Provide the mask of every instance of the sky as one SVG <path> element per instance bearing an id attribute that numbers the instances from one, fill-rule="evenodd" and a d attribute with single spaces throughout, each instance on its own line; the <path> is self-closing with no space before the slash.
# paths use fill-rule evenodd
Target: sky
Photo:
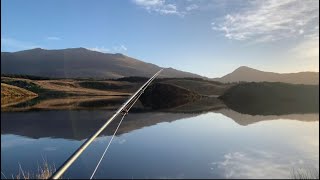
<path id="1" fill-rule="evenodd" d="M 83 47 L 89 49 L 106 53 L 121 53 L 131 57 L 165 67 L 169 67 L 194 73 L 209 77 L 220 77 L 231 72 L 240 66 L 247 66 L 261 70 L 282 73 L 308 71 L 319 71 L 319 0 L 313 0 L 160 0 L 67 0 L 30 0 L 26 1 L 16 0 L 1 0 L 1 52 L 13 52 L 32 48 L 57 49 Z"/>

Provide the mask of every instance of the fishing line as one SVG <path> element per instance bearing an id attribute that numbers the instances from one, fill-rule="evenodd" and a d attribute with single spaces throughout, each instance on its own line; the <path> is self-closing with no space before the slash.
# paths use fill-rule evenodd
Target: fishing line
<path id="1" fill-rule="evenodd" d="M 128 113 L 129 111 L 133 106 L 139 98 L 140 97 L 142 93 L 140 93 L 140 94 L 131 105 L 130 107 L 123 112 L 123 115 L 115 131 L 114 130 L 114 135 L 113 133 L 112 137 L 107 146 L 99 161 L 94 170 L 90 178 L 91 179 L 92 179 L 96 172 L 106 153 L 112 141 L 115 136 L 115 135 L 121 124 L 124 118 Z"/>

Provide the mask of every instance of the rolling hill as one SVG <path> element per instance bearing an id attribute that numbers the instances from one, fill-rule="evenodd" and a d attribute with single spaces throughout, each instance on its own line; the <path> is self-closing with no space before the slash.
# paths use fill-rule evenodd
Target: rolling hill
<path id="1" fill-rule="evenodd" d="M 10 85 L 3 83 L 1 83 L 1 97 L 6 96 L 36 96 L 38 95 L 34 93 L 25 89 Z"/>
<path id="2" fill-rule="evenodd" d="M 129 76 L 138 76 L 149 77 L 162 68 L 159 66 L 141 61 L 118 53 L 116 54 L 103 53 L 89 50 L 84 48 L 73 48 L 57 50 L 47 50 L 39 48 L 15 52 L 1 52 L 1 74 L 20 74 L 44 77 L 65 78 L 119 78 Z M 183 77 L 204 78 L 198 75 L 173 69 L 174 68 L 167 68 L 159 77 L 176 77 L 178 78 Z"/>
<path id="3" fill-rule="evenodd" d="M 3 83 L 1 83 L 1 108 L 12 105 L 20 103 L 34 98 L 38 96 L 37 94 L 32 92 L 25 89 L 10 85 Z"/>
<path id="4" fill-rule="evenodd" d="M 283 74 L 271 72 L 267 72 L 254 69 L 249 67 L 243 66 L 241 66 L 232 72 L 220 78 L 214 78 L 213 80 L 225 83 L 236 82 L 242 82 L 240 81 L 247 82 L 280 82 L 294 84 L 319 84 L 319 73 L 317 72 L 310 72 L 288 73 L 283 73 Z"/>

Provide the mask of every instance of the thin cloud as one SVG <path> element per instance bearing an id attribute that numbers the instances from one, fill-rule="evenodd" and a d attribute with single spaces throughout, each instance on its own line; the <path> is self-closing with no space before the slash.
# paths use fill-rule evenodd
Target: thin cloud
<path id="1" fill-rule="evenodd" d="M 114 52 L 121 52 L 126 51 L 129 49 L 126 46 L 121 44 L 122 45 L 114 46 L 111 48 L 107 48 L 103 46 L 99 47 L 91 47 L 90 49 L 90 47 L 86 49 L 88 49 L 94 51 L 103 52 L 101 53 Z"/>
<path id="2" fill-rule="evenodd" d="M 120 46 L 115 46 L 114 45 L 113 50 L 117 52 L 122 51 L 127 51 L 128 50 L 126 46 L 122 45 L 118 45 Z"/>
<path id="3" fill-rule="evenodd" d="M 211 170 L 219 169 L 220 173 L 221 171 L 226 178 L 239 178 L 244 179 L 259 178 L 257 179 L 264 178 L 276 177 L 279 178 L 290 178 L 290 170 L 294 167 L 299 167 L 304 165 L 304 161 L 300 159 L 296 161 L 292 161 L 289 157 L 284 157 L 280 154 L 272 152 L 270 152 L 255 150 L 256 151 L 251 151 L 247 153 L 239 152 L 234 152 L 225 154 L 222 161 L 214 162 L 211 163 Z"/>
<path id="4" fill-rule="evenodd" d="M 126 141 L 126 139 L 120 139 L 118 143 L 120 144 L 124 144 Z"/>
<path id="5" fill-rule="evenodd" d="M 125 51 L 127 51 L 127 48 L 123 45 L 121 45 L 120 48 Z"/>
<path id="6" fill-rule="evenodd" d="M 199 6 L 195 4 L 192 4 L 186 7 L 187 12 L 188 11 L 191 11 L 199 8 Z"/>
<path id="7" fill-rule="evenodd" d="M 149 12 L 155 12 L 164 15 L 170 15 L 170 14 L 174 15 L 178 15 L 182 16 L 183 14 L 183 13 L 178 11 L 177 9 L 177 5 L 176 4 L 168 3 L 164 0 L 133 0 L 134 3 L 139 6 L 145 9 Z"/>
<path id="8" fill-rule="evenodd" d="M 255 40 L 259 42 L 268 42 L 288 38 L 296 37 L 311 33 L 308 31 L 314 27 L 312 26 L 318 25 L 319 17 L 318 13 L 319 9 L 319 1 L 305 0 L 306 1 L 294 0 L 289 0 L 275 1 L 270 0 L 266 1 L 252 1 L 247 8 L 243 11 L 235 13 L 230 13 L 221 18 L 216 20 L 212 25 L 213 30 L 222 32 L 226 38 L 236 40 Z"/>
<path id="9" fill-rule="evenodd" d="M 48 40 L 55 40 L 53 41 L 61 40 L 61 38 L 60 37 L 50 36 L 45 38 Z"/>
<path id="10" fill-rule="evenodd" d="M 106 48 L 103 46 L 101 47 L 87 48 L 88 49 L 93 51 L 102 52 L 103 53 L 110 52 L 110 49 Z"/>

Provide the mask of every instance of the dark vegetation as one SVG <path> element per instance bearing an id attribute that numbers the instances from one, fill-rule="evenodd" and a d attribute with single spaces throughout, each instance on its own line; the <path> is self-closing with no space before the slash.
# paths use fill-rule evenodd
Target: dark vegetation
<path id="1" fill-rule="evenodd" d="M 16 78 L 20 78 L 34 80 L 53 80 L 62 79 L 60 78 L 44 77 L 30 75 L 16 74 L 1 74 L 1 77 L 5 77 Z"/>
<path id="2" fill-rule="evenodd" d="M 241 113 L 255 115 L 276 115 L 296 113 L 310 113 L 319 112 L 319 85 L 297 85 L 282 83 L 274 82 L 276 83 L 269 82 L 257 83 L 251 82 L 253 83 L 241 83 L 230 88 L 222 96 L 218 97 L 223 100 L 228 107 L 232 109 Z"/>
<path id="3" fill-rule="evenodd" d="M 216 81 L 211 80 L 203 78 L 198 78 L 186 77 L 184 78 L 159 78 L 155 80 L 157 81 L 172 80 L 189 80 L 201 82 L 206 82 L 215 84 L 219 85 L 223 85 L 226 83 L 223 83 Z"/>
<path id="4" fill-rule="evenodd" d="M 52 90 L 45 89 L 34 83 L 23 80 L 13 80 L 1 79 L 1 82 L 4 83 L 15 86 L 28 90 L 35 93 L 39 95 L 39 97 L 43 97 L 41 98 L 48 97 L 46 98 L 70 96 L 70 94 L 65 93 L 56 91 L 52 91 Z"/>
<path id="5" fill-rule="evenodd" d="M 180 87 L 169 84 L 161 83 L 154 83 L 146 89 L 144 93 L 141 95 L 140 100 L 142 104 L 146 107 L 150 107 L 153 109 L 164 109 L 168 108 L 175 107 L 185 104 L 191 101 L 195 101 L 201 97 L 200 95 L 196 93 Z"/>
<path id="6" fill-rule="evenodd" d="M 198 78 L 156 78 L 153 83 L 163 83 L 181 87 L 188 90 L 195 92 L 202 95 L 222 95 L 225 91 L 226 89 L 235 84 L 236 83 L 231 83 L 225 84 L 220 82 Z M 116 81 L 122 81 L 133 82 L 138 83 L 138 82 L 142 84 L 148 80 L 148 78 L 142 77 L 126 77 L 122 78 L 116 79 Z"/>
<path id="7" fill-rule="evenodd" d="M 150 78 L 146 77 L 131 76 L 129 77 L 124 77 L 116 79 L 113 80 L 117 81 L 121 81 L 134 82 L 145 82 Z"/>
<path id="8" fill-rule="evenodd" d="M 183 78 L 157 78 L 153 81 L 156 82 L 160 82 L 168 80 L 191 80 L 203 82 L 207 82 L 216 84 L 220 85 L 224 85 L 226 83 L 221 83 L 221 82 L 210 80 L 202 78 L 195 78 L 189 77 L 185 77 Z M 136 82 L 145 82 L 150 78 L 148 77 L 132 76 L 128 76 L 130 77 L 125 77 L 114 79 L 112 80 L 119 81 Z"/>
<path id="9" fill-rule="evenodd" d="M 182 87 L 189 90 L 197 93 L 203 95 L 222 95 L 225 91 L 225 90 L 231 86 L 231 85 L 222 84 L 218 82 L 212 81 L 208 81 L 199 79 L 183 78 L 178 79 L 180 78 L 172 79 L 161 79 L 155 82 L 161 82 L 177 86 Z"/>
<path id="10" fill-rule="evenodd" d="M 83 81 L 85 82 L 79 82 L 79 84 L 81 87 L 94 89 L 105 90 L 117 90 L 121 89 L 130 88 L 133 86 L 129 85 L 119 85 L 111 83 L 103 82 L 87 81 Z"/>

